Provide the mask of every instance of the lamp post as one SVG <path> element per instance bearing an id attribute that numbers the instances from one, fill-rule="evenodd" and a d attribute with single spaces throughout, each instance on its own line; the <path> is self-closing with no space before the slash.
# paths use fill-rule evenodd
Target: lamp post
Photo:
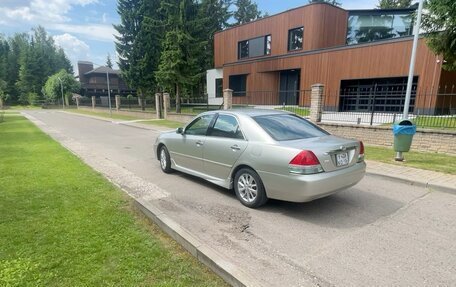
<path id="1" fill-rule="evenodd" d="M 112 119 L 112 115 L 111 98 L 110 88 L 109 73 L 109 67 L 106 66 L 106 74 L 107 80 L 108 96 L 108 100 L 109 106 L 110 116 Z"/>
<path id="2" fill-rule="evenodd" d="M 423 0 L 419 0 L 419 4 L 417 17 L 415 25 L 413 30 L 414 36 L 411 57 L 409 71 L 407 86 L 403 114 L 403 119 L 409 119 L 409 111 L 413 81 L 414 71 L 416 59 L 416 55 L 419 37 L 420 28 L 422 15 L 423 4 Z M 396 160 L 400 161 L 404 159 L 403 158 L 402 152 L 397 152 L 396 156 Z"/>
<path id="3" fill-rule="evenodd" d="M 65 104 L 64 99 L 63 84 L 61 79 L 59 78 L 61 77 L 57 77 L 57 78 L 59 81 L 61 86 L 62 102 L 62 107 L 64 110 L 65 106 L 64 108 Z"/>

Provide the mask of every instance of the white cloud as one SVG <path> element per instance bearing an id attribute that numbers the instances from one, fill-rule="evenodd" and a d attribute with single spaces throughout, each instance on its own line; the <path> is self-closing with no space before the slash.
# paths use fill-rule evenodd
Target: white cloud
<path id="1" fill-rule="evenodd" d="M 87 60 L 91 57 L 89 56 L 90 52 L 90 48 L 88 44 L 74 36 L 67 33 L 61 35 L 57 35 L 53 36 L 56 45 L 64 49 L 65 53 L 68 57 L 76 71 L 77 65 L 77 61 L 82 60 Z"/>
<path id="2" fill-rule="evenodd" d="M 56 30 L 63 32 L 75 34 L 82 35 L 90 39 L 107 42 L 112 42 L 116 39 L 113 36 L 118 34 L 116 30 L 114 29 L 112 25 L 102 24 L 86 24 L 82 25 L 70 24 L 59 24 L 51 24 L 47 26 L 51 29 Z"/>
<path id="3" fill-rule="evenodd" d="M 90 50 L 90 47 L 85 42 L 80 40 L 76 37 L 70 34 L 66 33 L 65 34 L 52 36 L 56 45 L 62 48 L 69 54 L 76 55 L 84 57 L 87 57 Z"/>
<path id="4" fill-rule="evenodd" d="M 7 1 L 1 4 L 0 5 L 0 17 L 7 20 L 14 21 L 36 22 L 40 23 L 59 22 L 68 22 L 70 19 L 66 16 L 73 6 L 84 6 L 89 4 L 98 3 L 98 0 L 41 0 L 15 1 Z"/>
<path id="5" fill-rule="evenodd" d="M 105 13 L 103 13 L 102 18 L 102 23 L 107 23 L 108 21 L 108 15 Z"/>

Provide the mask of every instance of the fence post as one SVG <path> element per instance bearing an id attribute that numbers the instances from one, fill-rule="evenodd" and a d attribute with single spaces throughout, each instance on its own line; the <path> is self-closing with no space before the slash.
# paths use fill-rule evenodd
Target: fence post
<path id="1" fill-rule="evenodd" d="M 77 109 L 79 109 L 80 97 L 78 96 L 76 96 L 75 99 L 77 107 Z"/>
<path id="2" fill-rule="evenodd" d="M 120 110 L 121 102 L 121 100 L 120 95 L 116 95 L 115 97 L 116 109 L 118 111 Z"/>
<path id="3" fill-rule="evenodd" d="M 232 104 L 233 90 L 229 89 L 225 89 L 223 92 L 223 98 L 224 106 L 224 110 L 228 110 L 232 108 Z"/>
<path id="4" fill-rule="evenodd" d="M 0 96 L 0 109 L 3 109 L 3 104 L 4 106 L 3 100 Z"/>
<path id="5" fill-rule="evenodd" d="M 91 97 L 92 101 L 92 109 L 95 109 L 96 104 L 96 100 L 95 96 L 93 96 Z"/>
<path id="6" fill-rule="evenodd" d="M 168 93 L 163 93 L 163 113 L 164 119 L 167 119 L 168 112 L 170 109 L 170 94 Z"/>
<path id="7" fill-rule="evenodd" d="M 160 93 L 156 93 L 155 96 L 155 102 L 156 114 L 156 118 L 159 119 L 161 118 L 161 103 L 160 99 L 161 95 Z"/>
<path id="8" fill-rule="evenodd" d="M 321 122 L 323 109 L 323 97 L 324 85 L 322 84 L 315 84 L 311 86 L 311 95 L 310 116 L 310 120 L 313 122 L 317 122 L 315 123 Z"/>
<path id="9" fill-rule="evenodd" d="M 166 104 L 166 111 L 169 112 L 171 108 L 170 94 L 168 93 L 163 93 L 163 106 L 165 107 Z"/>

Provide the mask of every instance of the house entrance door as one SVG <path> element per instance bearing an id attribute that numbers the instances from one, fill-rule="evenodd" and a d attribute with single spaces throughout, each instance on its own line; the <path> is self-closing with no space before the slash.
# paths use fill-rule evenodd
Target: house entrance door
<path id="1" fill-rule="evenodd" d="M 300 70 L 290 70 L 286 71 L 280 71 L 280 80 L 279 101 L 279 105 L 298 105 L 299 101 L 300 76 Z"/>

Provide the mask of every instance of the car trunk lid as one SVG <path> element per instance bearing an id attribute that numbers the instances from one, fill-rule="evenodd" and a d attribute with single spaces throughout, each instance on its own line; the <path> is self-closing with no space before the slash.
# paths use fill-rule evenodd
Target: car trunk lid
<path id="1" fill-rule="evenodd" d="M 352 166 L 357 163 L 360 149 L 359 141 L 341 138 L 335 136 L 329 135 L 327 136 L 280 142 L 280 144 L 288 147 L 295 148 L 298 150 L 310 150 L 316 155 L 323 169 L 328 172 L 345 168 Z"/>

